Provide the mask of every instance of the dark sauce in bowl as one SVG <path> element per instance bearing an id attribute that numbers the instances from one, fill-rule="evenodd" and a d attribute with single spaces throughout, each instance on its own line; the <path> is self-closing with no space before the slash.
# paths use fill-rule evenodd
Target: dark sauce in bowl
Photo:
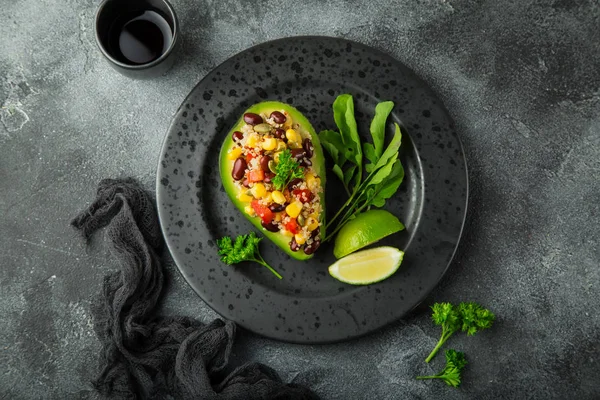
<path id="1" fill-rule="evenodd" d="M 168 50 L 173 38 L 173 29 L 167 20 L 158 10 L 151 9 L 134 12 L 123 15 L 115 20 L 109 31 L 109 51 L 117 60 L 126 64 L 135 65 L 140 65 L 149 63 L 157 59 Z"/>

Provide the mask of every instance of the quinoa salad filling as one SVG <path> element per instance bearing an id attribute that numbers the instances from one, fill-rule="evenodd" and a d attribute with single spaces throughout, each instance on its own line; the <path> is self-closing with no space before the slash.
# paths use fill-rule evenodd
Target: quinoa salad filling
<path id="1" fill-rule="evenodd" d="M 237 198 L 245 204 L 244 212 L 251 217 L 259 216 L 264 229 L 289 237 L 289 245 L 292 252 L 303 250 L 306 255 L 313 254 L 321 244 L 320 231 L 322 208 L 320 195 L 323 191 L 320 178 L 313 166 L 314 149 L 309 133 L 301 126 L 284 110 L 274 110 L 270 114 L 264 113 L 258 114 L 246 113 L 243 118 L 245 123 L 240 130 L 232 133 L 233 146 L 227 153 L 228 160 L 233 161 L 231 174 L 237 190 Z M 277 188 L 273 182 L 281 155 L 285 150 L 290 150 L 292 158 L 303 168 L 302 178 L 292 178 L 284 188 Z"/>

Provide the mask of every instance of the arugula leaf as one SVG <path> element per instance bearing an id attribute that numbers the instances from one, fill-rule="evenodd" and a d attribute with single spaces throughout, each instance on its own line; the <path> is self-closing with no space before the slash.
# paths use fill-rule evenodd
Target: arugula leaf
<path id="1" fill-rule="evenodd" d="M 374 150 L 376 158 L 381 157 L 383 151 L 385 136 L 385 132 L 386 122 L 389 115 L 394 106 L 394 103 L 390 101 L 386 101 L 384 102 L 378 103 L 375 109 L 375 115 L 371 123 L 370 128 L 370 132 L 373 140 Z M 373 163 L 377 163 L 377 159 L 376 161 L 370 161 Z"/>
<path id="2" fill-rule="evenodd" d="M 273 184 L 277 190 L 281 190 L 286 187 L 291 180 L 297 178 L 302 178 L 304 175 L 304 170 L 297 161 L 293 158 L 290 150 L 287 148 L 281 152 L 278 162 L 275 168 L 276 174 L 272 181 Z"/>
<path id="3" fill-rule="evenodd" d="M 254 232 L 249 233 L 251 234 L 237 236 L 234 243 L 231 238 L 227 236 L 217 239 L 218 253 L 220 257 L 221 261 L 229 265 L 235 264 L 244 261 L 254 261 L 264 266 L 280 279 L 283 277 L 269 265 L 265 261 L 260 254 L 259 249 L 259 244 L 262 239 L 256 236 Z"/>
<path id="4" fill-rule="evenodd" d="M 347 161 L 346 156 L 346 147 L 343 142 L 343 138 L 338 132 L 330 130 L 325 130 L 319 133 L 319 138 L 322 145 L 332 158 L 334 162 L 333 171 L 343 184 L 346 191 L 349 196 L 351 195 L 348 185 L 352 177 L 351 175 L 346 179 L 343 171 L 344 165 Z M 352 169 L 352 174 L 355 172 Z"/>
<path id="5" fill-rule="evenodd" d="M 356 165 L 353 165 L 350 167 L 345 171 L 344 170 L 343 182 L 347 187 L 350 182 L 350 181 L 354 175 L 354 173 L 356 169 Z"/>
<path id="6" fill-rule="evenodd" d="M 372 144 L 368 143 L 364 143 L 363 146 L 363 153 L 365 156 L 370 162 L 370 163 L 365 165 L 365 170 L 369 173 L 373 171 L 374 167 L 378 160 L 378 158 L 375 152 L 375 149 Z"/>
<path id="7" fill-rule="evenodd" d="M 332 170 L 340 180 L 340 181 L 344 182 L 344 174 L 341 168 L 337 164 L 333 166 Z"/>
<path id="8" fill-rule="evenodd" d="M 400 160 L 396 160 L 389 175 L 379 186 L 377 191 L 375 195 L 371 200 L 370 204 L 376 207 L 382 207 L 385 205 L 385 201 L 391 197 L 396 192 L 403 180 L 404 176 L 404 170 Z"/>
<path id="9" fill-rule="evenodd" d="M 348 94 L 342 94 L 336 98 L 333 104 L 334 118 L 335 122 L 339 129 L 343 143 L 345 146 L 345 152 L 346 158 L 358 166 L 362 166 L 362 151 L 358 134 L 356 122 L 354 115 L 354 106 L 352 96 Z"/>
<path id="10" fill-rule="evenodd" d="M 346 159 L 356 165 L 356 169 L 352 172 L 357 174 L 357 178 L 355 178 L 355 186 L 362 181 L 362 151 L 361 142 L 358 133 L 356 121 L 354 115 L 354 105 L 352 96 L 348 94 L 342 94 L 336 98 L 333 104 L 334 118 L 339 130 L 344 147 L 343 153 Z M 352 175 L 345 180 L 346 186 L 352 179 Z"/>
<path id="11" fill-rule="evenodd" d="M 386 165 L 385 165 L 374 173 L 373 177 L 368 181 L 367 186 L 372 186 L 380 184 L 382 181 L 388 177 L 392 170 L 393 165 L 395 164 L 397 160 L 398 155 L 397 153 L 391 157 L 388 161 Z"/>
<path id="12" fill-rule="evenodd" d="M 385 138 L 385 133 L 386 121 L 395 103 L 387 101 L 376 104 L 375 115 L 372 120 L 370 127 L 371 136 L 373 140 L 373 144 L 367 143 L 363 143 L 363 152 L 370 163 L 365 165 L 366 172 L 370 173 L 375 169 L 375 165 L 382 155 Z"/>
<path id="13" fill-rule="evenodd" d="M 364 210 L 385 205 L 385 200 L 391 197 L 398 188 L 404 178 L 404 171 L 398 159 L 398 151 L 401 145 L 402 133 L 399 126 L 395 123 L 395 130 L 392 140 L 384 151 L 386 121 L 394 105 L 391 101 L 379 103 L 376 107 L 374 116 L 370 128 L 373 144 L 369 143 L 361 144 L 354 115 L 354 104 L 351 94 L 342 94 L 336 98 L 333 104 L 334 119 L 340 133 L 329 130 L 322 131 L 319 135 L 321 142 L 334 161 L 333 171 L 342 182 L 349 198 L 335 216 L 329 220 L 327 226 L 329 234 L 323 241 L 329 240 L 351 219 Z M 363 180 L 363 155 L 369 162 L 364 164 L 364 169 L 368 175 Z M 336 222 L 335 229 L 328 229 Z M 346 165 L 348 161 L 352 165 Z"/>
<path id="14" fill-rule="evenodd" d="M 335 164 L 341 168 L 346 161 L 345 152 L 345 147 L 341 136 L 338 132 L 330 130 L 325 130 L 319 133 L 319 138 L 322 145 L 334 160 Z"/>
<path id="15" fill-rule="evenodd" d="M 398 156 L 398 151 L 400 147 L 402 137 L 401 130 L 397 123 L 395 123 L 395 132 L 392 140 L 375 165 L 374 171 L 386 165 L 391 157 Z"/>

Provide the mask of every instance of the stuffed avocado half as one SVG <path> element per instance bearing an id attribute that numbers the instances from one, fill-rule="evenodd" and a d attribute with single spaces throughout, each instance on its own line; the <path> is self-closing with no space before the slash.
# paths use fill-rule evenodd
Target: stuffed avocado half
<path id="1" fill-rule="evenodd" d="M 323 153 L 318 137 L 309 121 L 294 107 L 280 102 L 268 101 L 253 105 L 241 117 L 225 138 L 220 154 L 220 175 L 224 188 L 234 205 L 267 237 L 293 258 L 303 260 L 311 258 L 320 245 L 325 230 L 325 170 Z"/>

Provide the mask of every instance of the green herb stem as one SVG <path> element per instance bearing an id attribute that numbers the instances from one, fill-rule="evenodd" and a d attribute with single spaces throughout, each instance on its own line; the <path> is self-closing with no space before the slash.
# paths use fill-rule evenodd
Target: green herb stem
<path id="1" fill-rule="evenodd" d="M 438 342 L 434 348 L 425 360 L 426 363 L 428 363 L 434 358 L 437 353 L 447 340 L 451 337 L 454 332 L 455 331 L 448 331 L 448 330 L 444 328 L 442 334 L 442 335 Z"/>
<path id="2" fill-rule="evenodd" d="M 355 195 L 356 195 L 356 191 L 355 191 L 346 202 L 338 211 L 332 219 L 328 221 L 327 226 L 326 224 L 326 229 L 330 227 L 333 222 L 334 221 L 335 221 L 346 208 L 346 207 L 350 205 L 351 201 L 353 200 Z"/>
<path id="3" fill-rule="evenodd" d="M 347 186 L 345 182 L 342 182 L 342 183 L 347 195 L 350 197 L 351 195 L 351 193 L 348 186 Z"/>
<path id="4" fill-rule="evenodd" d="M 281 280 L 282 278 L 282 276 L 274 269 L 263 259 L 262 260 L 262 256 L 259 255 L 258 257 L 260 257 L 258 259 L 254 259 L 254 261 L 262 265 L 268 269 L 270 271 L 278 278 Z"/>
<path id="5" fill-rule="evenodd" d="M 349 218 L 353 215 L 358 214 L 364 210 L 368 205 L 368 203 L 365 203 L 349 215 L 347 218 L 345 216 L 342 220 L 335 228 L 331 233 L 328 233 L 327 237 L 322 241 L 325 242 L 331 239 L 345 224 Z M 355 206 L 351 208 L 347 210 L 349 211 L 345 214 L 347 214 L 352 211 Z"/>
<path id="6" fill-rule="evenodd" d="M 362 189 L 363 191 L 363 186 L 368 183 L 368 182 L 374 173 L 376 171 L 372 171 L 367 177 L 364 182 L 363 182 L 356 188 L 354 190 L 351 196 L 350 197 L 338 211 L 332 219 L 328 221 L 326 228 L 329 228 L 331 225 L 340 215 L 348 206 L 350 206 L 356 195 L 356 194 L 361 193 Z"/>

